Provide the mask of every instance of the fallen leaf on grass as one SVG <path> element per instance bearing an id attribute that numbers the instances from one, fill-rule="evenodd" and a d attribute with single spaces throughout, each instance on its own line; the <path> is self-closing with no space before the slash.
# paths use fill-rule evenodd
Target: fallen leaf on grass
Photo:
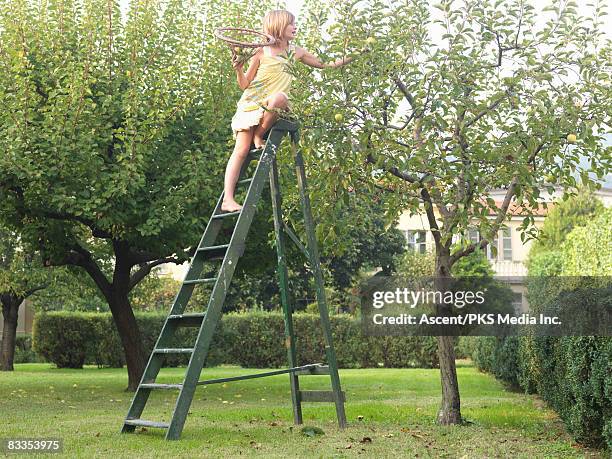
<path id="1" fill-rule="evenodd" d="M 351 446 L 353 445 L 349 444 L 345 446 L 345 449 L 350 449 L 353 447 Z"/>
<path id="2" fill-rule="evenodd" d="M 368 437 L 363 437 L 360 441 L 360 443 L 364 444 L 367 443 L 372 443 L 372 438 Z"/>

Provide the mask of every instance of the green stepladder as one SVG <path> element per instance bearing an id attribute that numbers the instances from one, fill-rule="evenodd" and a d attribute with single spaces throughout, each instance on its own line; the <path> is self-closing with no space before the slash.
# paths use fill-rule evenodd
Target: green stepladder
<path id="1" fill-rule="evenodd" d="M 261 156 L 257 159 L 257 150 L 251 151 L 243 165 L 237 186 L 248 186 L 242 209 L 236 212 L 221 213 L 222 192 L 191 261 L 189 268 L 152 352 L 121 429 L 123 433 L 134 432 L 137 426 L 166 429 L 166 440 L 179 440 L 197 386 L 289 373 L 294 422 L 302 424 L 302 402 L 334 402 L 339 425 L 342 429 L 347 425 L 344 407 L 345 396 L 341 388 L 314 228 L 302 156 L 297 147 L 299 136 L 298 124 L 281 119 L 271 129 Z M 214 331 L 220 319 L 223 304 L 238 261 L 244 250 L 246 238 L 262 191 L 269 177 L 278 261 L 279 288 L 285 323 L 285 339 L 289 368 L 248 375 L 206 380 L 199 379 L 207 357 Z M 313 271 L 324 340 L 327 365 L 317 363 L 298 365 L 289 292 L 285 245 L 288 236 L 303 251 Z M 290 136 L 305 223 L 306 245 L 302 244 L 299 238 L 282 219 L 281 198 L 276 161 L 276 153 L 283 138 L 286 134 Z M 178 395 L 170 422 L 140 419 L 152 390 L 178 390 Z M 179 384 L 160 384 L 155 382 L 167 355 L 171 354 L 186 354 L 190 356 L 183 382 Z M 200 284 L 213 285 L 206 312 L 184 313 L 195 287 Z M 299 375 L 329 374 L 332 391 L 308 391 L 299 389 Z M 199 331 L 195 342 L 181 348 L 171 343 L 179 327 L 197 327 Z M 215 244 L 225 219 L 236 219 L 229 243 Z M 221 260 L 216 276 L 201 278 L 204 263 L 211 260 Z M 253 177 L 242 178 L 250 162 L 258 159 Z"/>

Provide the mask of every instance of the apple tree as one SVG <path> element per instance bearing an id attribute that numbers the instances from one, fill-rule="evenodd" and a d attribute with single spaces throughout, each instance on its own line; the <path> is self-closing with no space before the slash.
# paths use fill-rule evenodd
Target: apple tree
<path id="1" fill-rule="evenodd" d="M 579 183 L 591 188 L 610 170 L 610 146 L 604 146 L 604 136 L 610 133 L 611 94 L 610 85 L 612 45 L 603 32 L 605 8 L 599 1 L 592 8 L 578 7 L 574 1 L 540 2 L 521 0 L 443 0 L 433 5 L 426 0 L 322 2 L 306 0 L 301 30 L 302 44 L 328 61 L 348 54 L 357 58 L 343 68 L 314 71 L 296 64 L 296 76 L 302 79 L 294 106 L 305 127 L 302 143 L 313 191 L 313 205 L 323 226 L 332 227 L 335 221 L 325 218 L 349 188 L 368 191 L 377 187 L 386 189 L 383 206 L 390 222 L 405 210 L 425 214 L 435 245 L 435 273 L 438 278 L 449 277 L 455 262 L 489 243 L 507 218 L 512 206 L 537 209 L 541 192 L 555 184 L 571 194 Z M 436 420 L 443 425 L 461 423 L 460 398 L 452 337 L 437 337 L 443 398 Z M 483 237 L 477 244 L 464 237 L 462 244 L 452 244 L 472 226 L 478 226 Z M 520 229 L 523 238 L 535 237 L 534 218 L 527 214 Z M 505 189 L 504 199 L 496 203 L 488 194 L 493 189 Z"/>

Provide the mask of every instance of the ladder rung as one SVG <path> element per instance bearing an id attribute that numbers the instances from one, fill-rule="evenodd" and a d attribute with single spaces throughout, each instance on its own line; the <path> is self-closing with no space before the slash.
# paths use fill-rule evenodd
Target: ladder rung
<path id="1" fill-rule="evenodd" d="M 168 319 L 175 319 L 173 320 L 180 319 L 185 319 L 200 318 L 204 318 L 206 314 L 207 313 L 188 313 L 186 314 L 178 314 L 170 315 L 169 314 Z"/>
<path id="2" fill-rule="evenodd" d="M 300 390 L 299 393 L 300 400 L 303 402 L 334 402 L 334 394 L 332 391 L 312 390 Z M 345 395 L 343 391 L 341 393 L 341 398 L 342 402 L 345 402 Z"/>
<path id="3" fill-rule="evenodd" d="M 238 181 L 238 184 L 244 184 L 249 183 L 253 181 L 253 177 L 249 178 Z"/>
<path id="4" fill-rule="evenodd" d="M 193 348 L 157 348 L 159 349 L 154 349 L 154 353 L 172 354 L 177 353 L 191 353 L 193 352 Z"/>
<path id="5" fill-rule="evenodd" d="M 236 211 L 232 212 L 227 212 L 213 215 L 212 218 L 214 219 L 218 219 L 232 216 L 239 215 L 240 215 L 241 211 Z"/>
<path id="6" fill-rule="evenodd" d="M 174 320 L 178 321 L 178 326 L 194 326 L 199 327 L 206 314 L 204 313 L 190 313 L 186 314 L 180 314 L 167 316 L 169 320 Z"/>
<path id="7" fill-rule="evenodd" d="M 212 246 L 202 247 L 198 248 L 198 251 L 207 251 L 219 249 L 224 249 L 230 246 L 228 245 L 230 244 L 224 244 L 222 245 Z"/>
<path id="8" fill-rule="evenodd" d="M 172 384 L 150 383 L 145 383 L 140 385 L 140 388 L 145 389 L 156 389 L 169 390 L 178 389 L 180 390 L 183 386 L 183 384 Z"/>
<path id="9" fill-rule="evenodd" d="M 206 278 L 200 279 L 186 280 L 182 283 L 186 285 L 196 284 L 209 283 L 213 283 L 218 279 L 215 277 L 213 278 Z"/>
<path id="10" fill-rule="evenodd" d="M 221 250 L 225 249 L 229 247 L 229 244 L 226 244 L 222 245 L 214 246 L 202 247 L 198 248 L 198 251 L 208 251 Z"/>
<path id="11" fill-rule="evenodd" d="M 152 421 L 140 419 L 126 419 L 123 424 L 129 425 L 140 426 L 144 427 L 165 428 L 169 428 L 170 424 L 163 422 Z"/>
<path id="12" fill-rule="evenodd" d="M 198 248 L 198 253 L 203 253 L 207 260 L 211 260 L 223 258 L 227 249 L 229 246 L 229 244 L 222 245 L 205 247 Z"/>

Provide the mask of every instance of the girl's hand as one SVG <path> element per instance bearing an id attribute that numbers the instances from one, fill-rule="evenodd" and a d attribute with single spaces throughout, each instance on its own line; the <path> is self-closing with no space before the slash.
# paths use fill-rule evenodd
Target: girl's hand
<path id="1" fill-rule="evenodd" d="M 232 59 L 232 64 L 233 68 L 237 71 L 242 71 L 244 65 L 244 61 L 240 60 L 240 59 L 236 57 Z"/>

